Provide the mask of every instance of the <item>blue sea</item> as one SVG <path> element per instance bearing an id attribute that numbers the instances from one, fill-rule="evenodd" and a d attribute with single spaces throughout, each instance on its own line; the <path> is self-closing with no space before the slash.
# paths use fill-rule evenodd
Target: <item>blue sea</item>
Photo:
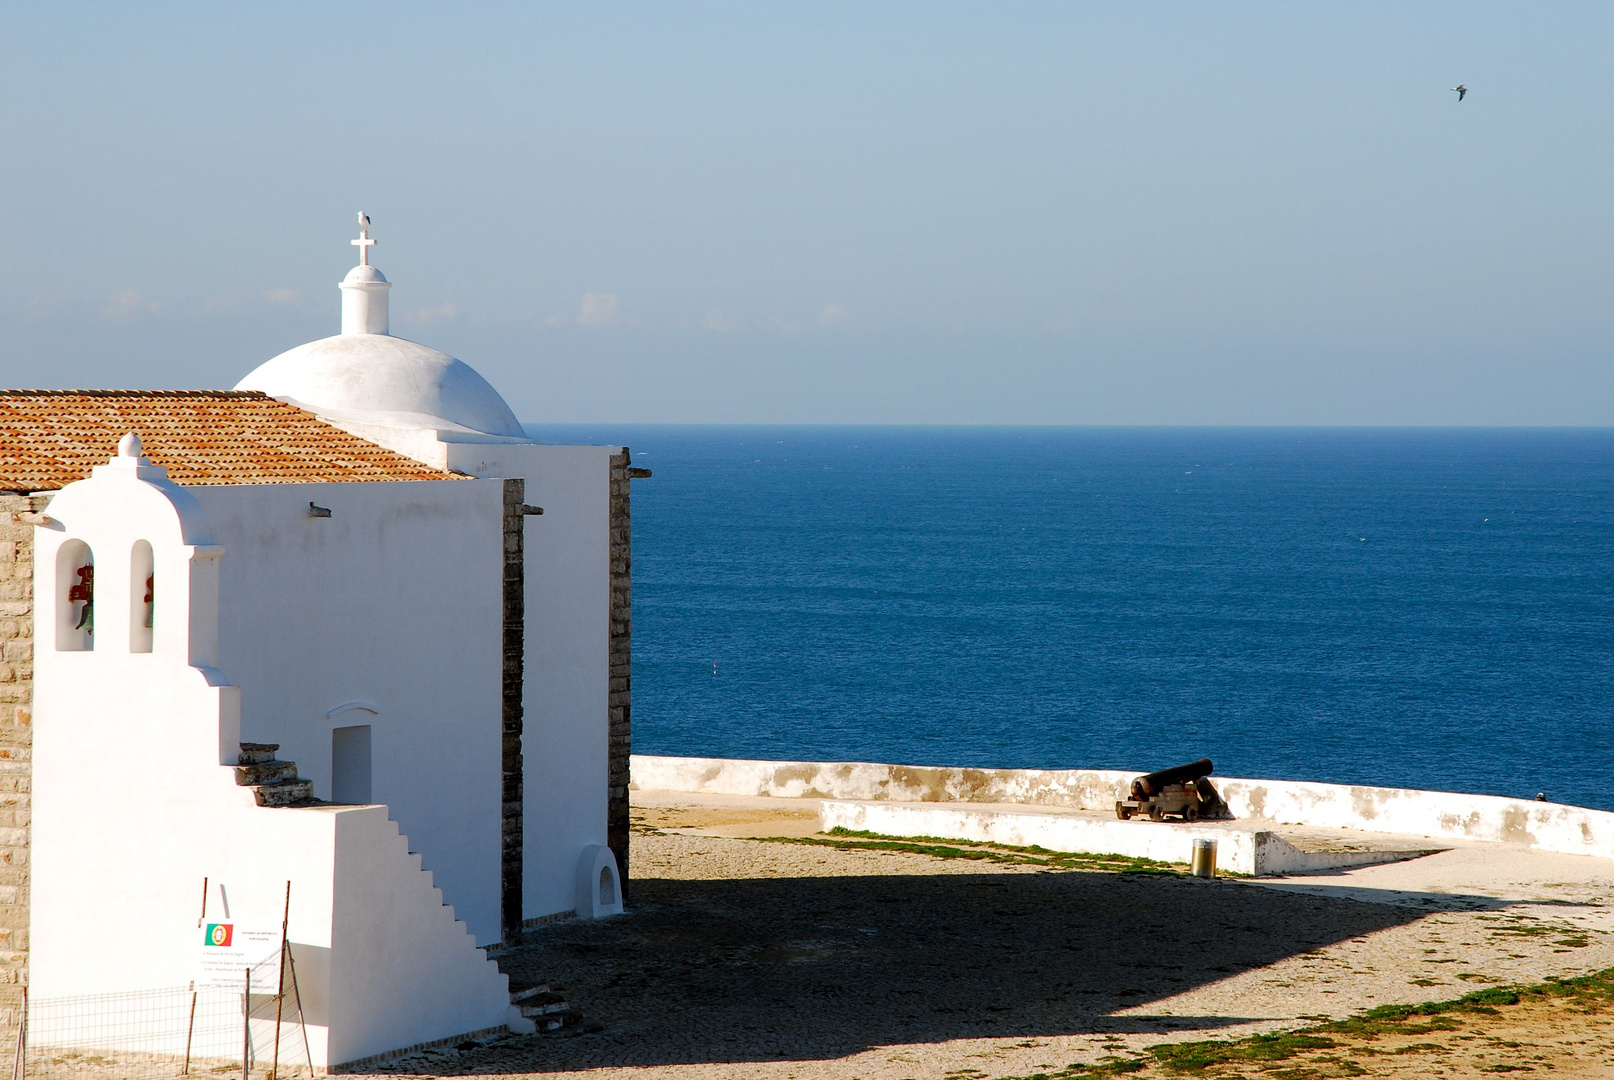
<path id="1" fill-rule="evenodd" d="M 634 749 L 641 753 L 987 766 L 1148 770 L 1209 755 L 1220 774 L 1483 792 L 1614 808 L 1614 430 L 706 427 L 534 425 L 542 440 L 624 443 L 655 477 L 634 482 Z"/>

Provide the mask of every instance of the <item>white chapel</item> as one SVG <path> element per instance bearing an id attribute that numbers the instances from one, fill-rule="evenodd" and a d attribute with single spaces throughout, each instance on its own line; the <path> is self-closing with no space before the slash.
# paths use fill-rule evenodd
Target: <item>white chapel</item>
<path id="1" fill-rule="evenodd" d="M 25 760 L 31 792 L 20 795 L 28 826 L 14 837 L 27 858 L 19 902 L 0 910 L 0 929 L 26 918 L 26 948 L 14 960 L 33 1001 L 174 990 L 194 983 L 203 927 L 285 924 L 313 1066 L 330 1069 L 408 1047 L 506 1027 L 530 1030 L 488 950 L 540 921 L 620 913 L 626 888 L 631 556 L 629 514 L 630 461 L 626 447 L 546 445 L 529 438 L 500 394 L 464 361 L 389 333 L 389 281 L 373 264 L 367 217 L 356 265 L 340 284 L 341 332 L 269 358 L 228 391 L 0 391 L 0 501 L 10 515 L 5 549 L 22 587 L 0 595 L 0 617 L 31 617 L 32 663 L 0 692 L 0 707 L 32 709 L 28 733 L 0 724 L 0 793 L 11 790 L 6 769 Z M 29 1041 L 50 1042 L 51 1032 L 35 1023 Z"/>

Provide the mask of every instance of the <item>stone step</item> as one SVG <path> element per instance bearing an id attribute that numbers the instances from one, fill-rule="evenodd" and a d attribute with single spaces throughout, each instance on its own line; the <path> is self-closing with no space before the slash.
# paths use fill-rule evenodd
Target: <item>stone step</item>
<path id="1" fill-rule="evenodd" d="M 571 1011 L 569 1004 L 563 995 L 552 993 L 537 996 L 520 1003 L 517 1006 L 523 1016 L 535 1020 L 540 1017 L 557 1015 Z"/>
<path id="2" fill-rule="evenodd" d="M 241 743 L 235 772 L 237 785 L 253 788 L 257 805 L 268 807 L 281 807 L 301 805 L 314 802 L 312 782 L 298 777 L 296 763 L 275 758 L 280 744 Z"/>
<path id="3" fill-rule="evenodd" d="M 235 772 L 238 785 L 245 786 L 271 785 L 298 779 L 298 767 L 294 762 L 271 760 L 267 762 L 237 765 Z"/>
<path id="4" fill-rule="evenodd" d="M 539 1033 L 555 1032 L 567 1027 L 572 1027 L 582 1022 L 584 1016 L 579 1012 L 572 1009 L 561 1013 L 531 1018 Z"/>
<path id="5" fill-rule="evenodd" d="M 285 807 L 314 801 L 312 781 L 302 779 L 294 779 L 275 784 L 253 785 L 254 794 L 258 805 L 266 807 Z"/>
<path id="6" fill-rule="evenodd" d="M 265 764 L 273 761 L 280 744 L 241 743 L 238 764 L 243 766 Z"/>
<path id="7" fill-rule="evenodd" d="M 523 1017 L 534 1023 L 537 1033 L 555 1032 L 582 1023 L 582 1013 L 571 1007 L 563 994 L 555 992 L 549 984 L 539 984 L 511 992 L 511 1000 Z"/>

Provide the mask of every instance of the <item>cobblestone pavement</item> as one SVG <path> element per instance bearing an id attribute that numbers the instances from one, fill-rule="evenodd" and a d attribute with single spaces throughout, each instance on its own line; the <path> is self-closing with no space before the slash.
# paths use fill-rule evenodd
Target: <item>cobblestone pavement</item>
<path id="1" fill-rule="evenodd" d="M 531 1075 L 652 1080 L 964 1078 L 1028 1073 L 1156 1043 L 1289 1027 L 1312 1015 L 1342 1016 L 1373 1004 L 1454 996 L 1489 983 L 1614 965 L 1614 935 L 1573 921 L 1586 904 L 1551 907 L 1477 902 L 1437 911 L 1312 892 L 1157 875 L 1062 871 L 889 852 L 854 851 L 711 835 L 712 818 L 641 809 L 634 836 L 631 914 L 597 922 L 565 921 L 540 929 L 500 960 L 517 985 L 545 982 L 561 989 L 594 1027 L 418 1057 L 389 1066 L 400 1075 Z"/>

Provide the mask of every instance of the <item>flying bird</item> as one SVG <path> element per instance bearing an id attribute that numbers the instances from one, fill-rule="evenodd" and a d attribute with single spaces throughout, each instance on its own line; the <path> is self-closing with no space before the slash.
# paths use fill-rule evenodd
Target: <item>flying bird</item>
<path id="1" fill-rule="evenodd" d="M 1450 89 L 1458 93 L 1460 103 L 1466 95 L 1467 89 L 1466 85 L 1460 84 Z"/>
<path id="2" fill-rule="evenodd" d="M 371 227 L 371 222 L 369 216 L 362 210 L 357 213 L 359 225 L 362 229 L 367 229 Z"/>

